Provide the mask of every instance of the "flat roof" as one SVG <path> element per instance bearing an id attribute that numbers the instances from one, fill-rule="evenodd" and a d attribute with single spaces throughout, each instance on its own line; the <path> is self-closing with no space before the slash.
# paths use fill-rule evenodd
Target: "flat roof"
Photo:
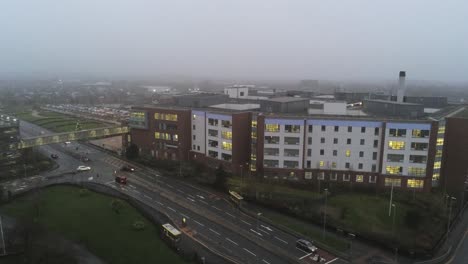
<path id="1" fill-rule="evenodd" d="M 211 105 L 210 108 L 216 108 L 230 110 L 250 110 L 259 109 L 261 105 L 257 104 L 238 104 L 226 103 L 222 103 L 224 104 Z"/>
<path id="2" fill-rule="evenodd" d="M 384 100 L 370 99 L 372 100 L 363 100 L 366 101 L 372 102 L 385 103 L 401 105 L 409 105 L 418 106 L 422 106 L 422 104 L 411 103 L 403 102 L 392 101 Z"/>
<path id="3" fill-rule="evenodd" d="M 273 97 L 275 98 L 270 98 L 264 101 L 280 102 L 283 103 L 291 102 L 304 101 L 308 101 L 311 99 L 307 98 L 291 97 Z"/>

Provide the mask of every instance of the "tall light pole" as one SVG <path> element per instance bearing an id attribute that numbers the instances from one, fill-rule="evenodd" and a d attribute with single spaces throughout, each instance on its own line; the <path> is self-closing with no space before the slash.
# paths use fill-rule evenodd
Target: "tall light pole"
<path id="1" fill-rule="evenodd" d="M 327 201 L 328 189 L 326 188 L 324 189 L 325 193 L 325 202 L 324 215 L 323 228 L 322 235 L 322 239 L 325 239 L 326 220 L 327 214 Z"/>
<path id="2" fill-rule="evenodd" d="M 1 236 L 3 247 L 3 254 L 5 257 L 6 253 L 6 247 L 4 237 L 3 228 L 1 216 L 0 217 L 0 226 Z"/>
<path id="3" fill-rule="evenodd" d="M 393 193 L 394 183 L 392 178 L 391 192 L 389 204 L 389 213 L 388 211 L 389 216 L 391 216 L 391 212 L 393 201 Z"/>
<path id="4" fill-rule="evenodd" d="M 352 233 L 348 233 L 348 234 L 350 241 L 350 252 L 349 254 L 351 264 L 352 262 L 352 241 L 354 240 L 355 236 L 356 235 Z"/>
<path id="5" fill-rule="evenodd" d="M 396 206 L 393 202 L 392 206 L 393 208 L 393 213 L 392 228 L 392 236 L 394 240 L 395 238 L 395 224 L 396 210 Z"/>
<path id="6" fill-rule="evenodd" d="M 448 207 L 449 205 L 449 211 L 447 219 L 447 230 L 445 243 L 447 244 L 448 242 L 449 233 L 450 229 L 449 230 L 450 226 L 451 215 L 452 207 L 452 201 L 455 201 L 456 199 L 455 197 L 451 196 L 447 198 L 449 198 Z"/>
<path id="7" fill-rule="evenodd" d="M 243 189 L 243 164 L 241 164 L 240 167 L 241 174 L 241 178 L 240 193 L 242 197 Z"/>

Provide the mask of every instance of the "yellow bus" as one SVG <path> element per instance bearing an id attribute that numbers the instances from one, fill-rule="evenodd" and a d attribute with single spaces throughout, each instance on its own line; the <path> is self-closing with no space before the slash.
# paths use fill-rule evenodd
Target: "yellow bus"
<path id="1" fill-rule="evenodd" d="M 181 237 L 182 233 L 177 229 L 170 224 L 168 223 L 162 225 L 164 235 L 173 242 L 175 243 L 179 241 Z"/>

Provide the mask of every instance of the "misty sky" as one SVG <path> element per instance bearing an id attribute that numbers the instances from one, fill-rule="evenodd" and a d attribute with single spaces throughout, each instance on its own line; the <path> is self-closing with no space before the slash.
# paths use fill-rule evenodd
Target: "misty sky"
<path id="1" fill-rule="evenodd" d="M 455 81 L 468 81 L 468 0 L 394 0 L 390 1 L 328 0 L 289 0 L 285 1 L 265 0 L 150 0 L 146 1 L 134 0 L 55 0 L 1 0 L 0 5 L 0 75 L 38 73 L 51 75 L 92 73 L 110 76 L 125 76 L 180 75 L 207 78 L 311 79 L 364 80 L 396 79 L 399 70 L 407 70 L 409 79 Z"/>

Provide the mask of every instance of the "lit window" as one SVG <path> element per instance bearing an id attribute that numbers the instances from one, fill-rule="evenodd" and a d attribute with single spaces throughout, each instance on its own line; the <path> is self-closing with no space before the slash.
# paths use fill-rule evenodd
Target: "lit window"
<path id="1" fill-rule="evenodd" d="M 256 165 L 254 164 L 250 164 L 250 170 L 252 171 L 256 171 Z"/>
<path id="2" fill-rule="evenodd" d="M 402 170 L 402 167 L 400 166 L 386 166 L 386 173 L 389 174 L 401 174 Z"/>
<path id="3" fill-rule="evenodd" d="M 434 173 L 432 177 L 433 178 L 431 179 L 436 181 L 440 179 L 440 174 L 438 173 Z"/>
<path id="4" fill-rule="evenodd" d="M 224 142 L 223 140 L 222 145 L 222 149 L 227 150 L 232 150 L 232 143 L 228 142 Z"/>
<path id="5" fill-rule="evenodd" d="M 351 153 L 351 151 L 350 150 L 346 150 L 345 153 L 346 157 L 350 157 Z"/>
<path id="6" fill-rule="evenodd" d="M 161 133 L 159 132 L 155 132 L 155 137 L 156 139 L 160 139 L 161 137 Z"/>
<path id="7" fill-rule="evenodd" d="M 429 136 L 429 130 L 425 130 L 413 129 L 412 132 L 412 137 L 419 138 L 425 138 Z"/>
<path id="8" fill-rule="evenodd" d="M 251 137 L 252 139 L 256 139 L 257 137 L 257 132 L 253 131 L 251 133 Z"/>
<path id="9" fill-rule="evenodd" d="M 444 143 L 444 139 L 442 138 L 437 138 L 437 142 L 436 145 L 439 146 L 443 146 Z"/>
<path id="10" fill-rule="evenodd" d="M 168 121 L 177 121 L 178 119 L 178 118 L 177 114 L 166 114 L 164 119 Z"/>
<path id="11" fill-rule="evenodd" d="M 441 158 L 442 156 L 442 150 L 437 150 L 436 153 L 435 157 L 437 158 Z"/>
<path id="12" fill-rule="evenodd" d="M 280 125 L 278 124 L 266 124 L 265 126 L 265 130 L 268 132 L 279 132 L 280 128 Z"/>
<path id="13" fill-rule="evenodd" d="M 441 167 L 441 162 L 439 161 L 435 162 L 434 163 L 434 169 L 440 169 Z"/>
<path id="14" fill-rule="evenodd" d="M 425 176 L 426 172 L 426 169 L 425 168 L 409 167 L 408 170 L 408 174 L 414 176 Z"/>
<path id="15" fill-rule="evenodd" d="M 363 182 L 364 180 L 364 175 L 356 175 L 356 182 Z"/>
<path id="16" fill-rule="evenodd" d="M 258 127 L 257 126 L 257 121 L 253 120 L 251 123 L 251 127 L 254 128 Z"/>
<path id="17" fill-rule="evenodd" d="M 407 182 L 407 187 L 410 188 L 423 188 L 424 184 L 424 180 L 410 179 L 408 179 Z"/>
<path id="18" fill-rule="evenodd" d="M 395 179 L 389 178 L 385 178 L 385 186 L 390 186 L 394 185 L 392 186 L 400 187 L 401 185 L 401 179 Z"/>
<path id="19" fill-rule="evenodd" d="M 178 141 L 178 136 L 179 135 L 175 134 L 173 136 L 173 141 Z"/>
<path id="20" fill-rule="evenodd" d="M 319 167 L 324 167 L 324 161 L 319 161 Z"/>
<path id="21" fill-rule="evenodd" d="M 222 138 L 227 139 L 232 139 L 232 132 L 230 131 L 222 131 Z"/>
<path id="22" fill-rule="evenodd" d="M 405 142 L 403 141 L 389 141 L 388 144 L 389 149 L 398 150 L 404 150 L 405 148 Z"/>
<path id="23" fill-rule="evenodd" d="M 444 134 L 445 132 L 445 126 L 442 126 L 438 128 L 438 133 L 440 134 Z"/>
<path id="24" fill-rule="evenodd" d="M 332 162 L 332 168 L 336 168 L 337 167 L 337 163 L 336 162 Z"/>
<path id="25" fill-rule="evenodd" d="M 161 119 L 161 114 L 159 113 L 155 113 L 154 116 L 155 119 Z"/>
<path id="26" fill-rule="evenodd" d="M 197 115 L 193 114 L 193 119 L 194 121 L 197 117 Z"/>

